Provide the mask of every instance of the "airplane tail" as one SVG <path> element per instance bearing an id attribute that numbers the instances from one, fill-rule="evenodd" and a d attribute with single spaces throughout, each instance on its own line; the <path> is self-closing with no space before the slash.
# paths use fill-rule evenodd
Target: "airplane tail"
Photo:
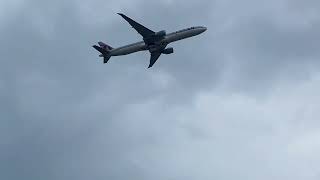
<path id="1" fill-rule="evenodd" d="M 111 57 L 110 52 L 113 48 L 110 46 L 102 42 L 98 42 L 99 46 L 95 45 L 91 46 L 95 49 L 101 53 L 99 56 L 104 58 L 104 63 L 107 63 L 110 58 Z"/>
<path id="2" fill-rule="evenodd" d="M 100 47 L 109 51 L 111 51 L 113 48 L 110 46 L 102 42 L 98 42 L 98 43 Z"/>

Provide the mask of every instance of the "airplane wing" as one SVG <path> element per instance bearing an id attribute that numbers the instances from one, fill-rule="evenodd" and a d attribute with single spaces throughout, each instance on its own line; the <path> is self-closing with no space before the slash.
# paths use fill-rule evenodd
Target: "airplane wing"
<path id="1" fill-rule="evenodd" d="M 121 16 L 136 30 L 139 34 L 143 36 L 143 38 L 145 38 L 150 37 L 150 36 L 155 34 L 155 32 L 151 30 L 136 22 L 130 18 L 125 15 L 121 13 L 117 13 Z"/>
<path id="2" fill-rule="evenodd" d="M 160 57 L 161 53 L 160 51 L 154 51 L 156 52 L 152 52 L 151 55 L 150 59 L 150 63 L 148 67 L 149 68 L 151 68 L 158 59 Z"/>

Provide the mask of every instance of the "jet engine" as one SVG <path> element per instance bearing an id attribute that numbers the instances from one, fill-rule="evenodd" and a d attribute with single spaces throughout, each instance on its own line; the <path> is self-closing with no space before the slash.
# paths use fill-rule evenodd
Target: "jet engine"
<path id="1" fill-rule="evenodd" d="M 161 30 L 163 31 L 156 32 L 155 35 L 161 37 L 166 36 L 166 31 L 165 30 Z"/>
<path id="2" fill-rule="evenodd" d="M 161 52 L 164 54 L 172 54 L 174 51 L 172 47 L 170 47 L 165 49 Z"/>

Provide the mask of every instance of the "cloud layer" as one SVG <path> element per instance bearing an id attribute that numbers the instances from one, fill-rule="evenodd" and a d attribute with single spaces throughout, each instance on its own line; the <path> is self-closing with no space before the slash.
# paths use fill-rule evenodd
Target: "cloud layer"
<path id="1" fill-rule="evenodd" d="M 319 65 L 320 15 L 319 2 L 314 0 L 303 1 L 287 0 L 256 1 L 250 0 L 241 1 L 223 0 L 188 2 L 180 0 L 156 2 L 140 0 L 133 2 L 124 0 L 107 2 L 99 0 L 84 2 L 76 0 L 47 2 L 35 0 L 25 1 L 4 1 L 0 2 L 1 61 L 0 72 L 0 179 L 140 179 L 201 179 L 205 180 L 218 179 L 319 179 L 320 147 L 319 101 L 320 79 Z M 142 38 L 118 16 L 115 12 L 122 12 L 153 29 L 172 31 L 195 25 L 205 25 L 209 30 L 200 36 L 173 44 L 176 53 L 161 58 L 152 69 L 147 69 L 149 54 L 145 52 L 121 57 L 114 57 L 104 66 L 91 45 L 101 40 L 115 47 L 138 41 Z"/>

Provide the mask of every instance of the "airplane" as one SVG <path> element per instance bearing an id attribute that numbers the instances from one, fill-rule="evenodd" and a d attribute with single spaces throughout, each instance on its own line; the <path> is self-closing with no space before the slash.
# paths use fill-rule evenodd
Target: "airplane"
<path id="1" fill-rule="evenodd" d="M 121 13 L 117 13 L 125 20 L 143 37 L 143 41 L 142 41 L 124 46 L 118 48 L 114 48 L 102 42 L 98 42 L 98 45 L 91 46 L 102 54 L 98 55 L 103 58 L 103 63 L 107 63 L 112 56 L 118 56 L 125 55 L 141 51 L 149 51 L 151 55 L 149 64 L 148 68 L 151 68 L 158 59 L 161 54 L 170 54 L 174 52 L 173 48 L 171 47 L 166 48 L 168 44 L 177 41 L 195 36 L 200 34 L 206 31 L 208 28 L 201 26 L 192 27 L 167 34 L 165 30 L 159 31 L 160 32 L 155 32 L 145 27 L 132 19 Z"/>

